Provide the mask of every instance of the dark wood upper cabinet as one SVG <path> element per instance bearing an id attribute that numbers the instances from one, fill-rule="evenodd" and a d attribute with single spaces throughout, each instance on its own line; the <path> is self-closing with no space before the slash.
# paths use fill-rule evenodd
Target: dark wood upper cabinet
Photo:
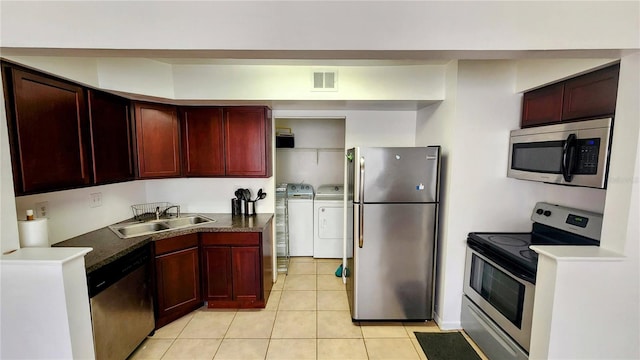
<path id="1" fill-rule="evenodd" d="M 165 104 L 134 101 L 106 92 L 90 88 L 2 60 L 1 64 L 15 191 L 17 196 L 132 180 L 138 178 L 166 178 L 183 176 L 270 177 L 272 173 L 272 128 L 271 109 L 263 106 L 217 107 L 176 106 Z"/>
<path id="2" fill-rule="evenodd" d="M 563 96 L 564 90 L 564 83 L 560 83 L 548 86 L 525 93 L 523 97 L 523 108 L 521 122 L 522 127 L 534 126 L 540 124 L 544 124 L 560 122 L 562 117 Z"/>
<path id="3" fill-rule="evenodd" d="M 131 143 L 130 103 L 127 99 L 97 90 L 88 90 L 90 122 L 93 172 L 95 183 L 100 184 L 131 180 L 134 178 Z"/>
<path id="4" fill-rule="evenodd" d="M 78 85 L 2 64 L 6 90 L 11 93 L 6 97 L 15 189 L 17 195 L 65 189 L 87 185 L 91 182 L 88 144 L 89 146 L 88 116 L 84 88 Z"/>
<path id="5" fill-rule="evenodd" d="M 150 103 L 134 102 L 136 130 L 136 142 L 138 173 L 139 178 L 155 178 L 176 177 L 180 176 L 180 149 L 179 126 L 176 107 L 169 105 Z"/>
<path id="6" fill-rule="evenodd" d="M 218 107 L 180 107 L 180 120 L 182 133 L 183 175 L 188 176 L 225 176 L 224 138 L 222 108 Z"/>
<path id="7" fill-rule="evenodd" d="M 224 109 L 225 153 L 226 175 L 244 177 L 270 177 L 272 173 L 271 124 L 271 114 L 269 109 L 265 107 L 230 107 Z"/>
<path id="8" fill-rule="evenodd" d="M 562 120 L 569 120 L 581 118 L 594 117 L 614 114 L 616 104 L 619 73 L 619 64 L 614 66 L 609 67 L 574 78 L 566 81 L 563 102 Z"/>
<path id="9" fill-rule="evenodd" d="M 521 127 L 528 127 L 605 116 L 613 116 L 615 112 L 619 71 L 619 64 L 611 66 L 535 90 L 524 93 L 521 123 Z"/>

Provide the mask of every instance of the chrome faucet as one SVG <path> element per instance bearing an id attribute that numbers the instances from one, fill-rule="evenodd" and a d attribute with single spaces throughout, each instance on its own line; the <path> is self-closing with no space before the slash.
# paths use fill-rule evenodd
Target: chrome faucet
<path id="1" fill-rule="evenodd" d="M 156 216 L 156 220 L 159 220 L 160 218 L 160 212 L 159 207 L 156 207 L 155 216 Z"/>
<path id="2" fill-rule="evenodd" d="M 167 216 L 167 213 L 169 209 L 174 208 L 176 209 L 176 217 L 180 217 L 180 206 L 178 205 L 173 205 L 166 208 L 166 209 L 162 211 L 162 213 L 157 212 L 157 218 L 158 220 L 160 216 Z"/>

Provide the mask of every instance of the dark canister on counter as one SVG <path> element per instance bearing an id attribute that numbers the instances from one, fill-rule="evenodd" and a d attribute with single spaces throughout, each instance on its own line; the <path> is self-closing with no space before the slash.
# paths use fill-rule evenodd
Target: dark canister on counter
<path id="1" fill-rule="evenodd" d="M 239 199 L 235 198 L 234 198 L 232 199 L 231 200 L 231 204 L 232 216 L 238 216 L 242 214 L 241 209 L 242 211 L 241 202 Z"/>

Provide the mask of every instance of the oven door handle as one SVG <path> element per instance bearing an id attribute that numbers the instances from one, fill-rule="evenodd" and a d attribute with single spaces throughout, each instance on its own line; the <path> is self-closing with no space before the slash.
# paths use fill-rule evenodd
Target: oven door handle
<path id="1" fill-rule="evenodd" d="M 571 182 L 573 176 L 572 171 L 575 166 L 577 154 L 576 150 L 577 146 L 577 139 L 576 135 L 572 133 L 568 135 L 563 147 L 562 172 L 563 177 L 566 182 Z"/>
<path id="2" fill-rule="evenodd" d="M 520 279 L 528 282 L 535 285 L 535 274 L 533 277 L 529 274 L 523 273 L 515 269 L 511 266 L 503 264 L 498 265 L 508 271 L 512 275 Z M 472 250 L 486 258 L 497 264 L 497 263 L 494 256 L 475 243 L 467 242 L 467 244 Z"/>

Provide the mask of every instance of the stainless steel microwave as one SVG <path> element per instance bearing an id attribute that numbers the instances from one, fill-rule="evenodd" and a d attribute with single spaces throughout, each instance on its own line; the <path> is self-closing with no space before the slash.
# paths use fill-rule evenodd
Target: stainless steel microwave
<path id="1" fill-rule="evenodd" d="M 612 129 L 612 118 L 597 119 L 563 124 L 542 126 L 511 131 L 510 142 L 508 177 L 520 179 L 567 185 L 597 188 L 606 188 Z"/>

